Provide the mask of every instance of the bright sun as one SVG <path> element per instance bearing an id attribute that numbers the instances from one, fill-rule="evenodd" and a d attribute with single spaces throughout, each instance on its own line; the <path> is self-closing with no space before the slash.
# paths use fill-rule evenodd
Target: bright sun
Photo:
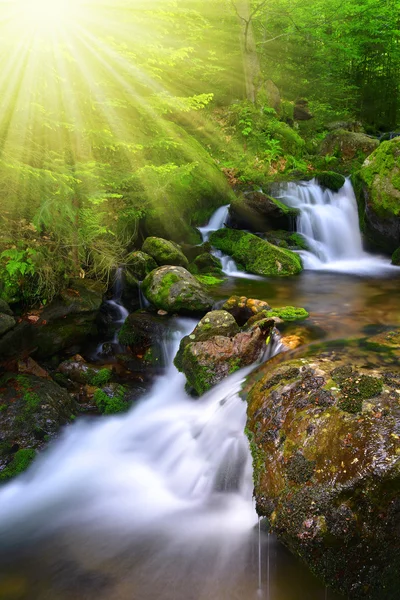
<path id="1" fill-rule="evenodd" d="M 73 18 L 76 14 L 79 2 L 76 0 L 20 0 L 19 5 L 19 9 L 21 18 L 24 22 L 25 27 L 28 27 L 32 32 L 46 34 L 52 34 L 66 26 Z"/>

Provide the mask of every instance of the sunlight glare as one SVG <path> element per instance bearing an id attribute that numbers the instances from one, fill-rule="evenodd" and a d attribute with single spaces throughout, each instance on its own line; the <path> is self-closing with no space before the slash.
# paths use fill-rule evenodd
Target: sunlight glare
<path id="1" fill-rule="evenodd" d="M 20 3 L 20 14 L 22 19 L 25 23 L 25 27 L 30 28 L 34 33 L 50 34 L 66 25 L 67 22 L 73 17 L 77 7 L 77 2 L 74 0 L 22 0 Z"/>

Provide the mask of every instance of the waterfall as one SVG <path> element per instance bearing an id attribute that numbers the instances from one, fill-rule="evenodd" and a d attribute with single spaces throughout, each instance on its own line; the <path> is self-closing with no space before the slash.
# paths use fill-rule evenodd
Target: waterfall
<path id="1" fill-rule="evenodd" d="M 250 532 L 257 520 L 252 498 L 252 462 L 245 430 L 247 404 L 238 396 L 245 376 L 251 371 L 250 367 L 232 375 L 195 402 L 185 393 L 185 377 L 172 364 L 182 336 L 192 332 L 196 322 L 188 319 L 175 320 L 175 332 L 168 341 L 169 368 L 166 374 L 159 378 L 151 393 L 127 414 L 91 421 L 81 420 L 65 429 L 61 437 L 39 456 L 28 472 L 0 489 L 0 548 L 14 547 L 52 534 L 60 528 L 66 528 L 71 539 L 84 535 L 91 539 L 104 534 L 109 550 L 115 542 L 120 550 L 121 536 L 143 541 L 143 536 L 163 536 L 163 547 L 182 545 L 196 557 L 196 545 L 212 542 L 224 547 L 225 552 Z M 282 348 L 277 338 L 272 355 Z"/>
<path id="2" fill-rule="evenodd" d="M 112 337 L 102 341 L 98 346 L 93 355 L 93 359 L 98 359 L 109 353 L 104 351 L 105 345 L 111 344 L 117 351 L 119 348 L 118 334 L 127 317 L 129 316 L 129 311 L 124 306 L 122 302 L 123 289 L 123 270 L 121 267 L 117 269 L 112 290 L 112 298 L 108 300 L 104 303 L 104 307 L 111 316 L 112 320 L 112 326 L 113 332 Z"/>
<path id="3" fill-rule="evenodd" d="M 363 250 L 362 238 L 359 226 L 358 209 L 354 192 L 350 179 L 346 179 L 344 186 L 336 193 L 321 187 L 314 179 L 308 182 L 288 183 L 281 186 L 279 199 L 289 206 L 300 210 L 300 214 L 297 220 L 297 231 L 303 235 L 309 247 L 309 251 L 299 251 L 305 269 L 314 270 L 329 270 L 365 275 L 382 273 L 382 271 L 398 269 L 390 265 L 388 259 L 371 255 Z"/>
<path id="4" fill-rule="evenodd" d="M 221 261 L 223 273 L 228 276 L 233 277 L 257 280 L 261 280 L 263 278 L 256 275 L 253 275 L 240 270 L 232 258 L 218 250 L 213 249 L 212 254 Z M 229 205 L 219 207 L 210 219 L 209 223 L 205 226 L 199 228 L 203 238 L 203 242 L 208 242 L 211 233 L 224 227 L 229 217 Z"/>

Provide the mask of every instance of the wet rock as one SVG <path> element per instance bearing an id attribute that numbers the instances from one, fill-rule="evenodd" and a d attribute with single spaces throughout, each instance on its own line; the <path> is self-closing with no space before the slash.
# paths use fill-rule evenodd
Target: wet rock
<path id="1" fill-rule="evenodd" d="M 1 299 L 0 300 L 0 313 L 2 313 L 9 316 L 13 316 L 13 313 L 9 306 L 7 302 Z"/>
<path id="2" fill-rule="evenodd" d="M 0 338 L 0 359 L 4 360 L 14 356 L 24 356 L 32 354 L 37 358 L 47 358 L 75 347 L 75 351 L 79 350 L 80 345 L 97 334 L 96 320 L 103 299 L 104 285 L 88 280 L 72 280 L 68 288 L 63 291 L 57 299 L 32 318 L 27 317 Z"/>
<path id="3" fill-rule="evenodd" d="M 17 474 L 26 468 L 34 457 L 37 450 L 57 434 L 62 426 L 68 424 L 76 412 L 76 404 L 68 393 L 53 381 L 31 375 L 23 375 L 7 374 L 2 377 L 0 384 L 0 479 L 5 480 Z"/>
<path id="4" fill-rule="evenodd" d="M 182 251 L 180 246 L 177 244 L 161 238 L 154 237 L 150 237 L 145 240 L 142 249 L 143 253 L 151 256 L 155 260 L 158 265 L 173 265 L 187 267 L 188 265 L 188 260 Z"/>
<path id="5" fill-rule="evenodd" d="M 173 313 L 175 312 L 183 314 L 205 312 L 212 307 L 213 301 L 207 294 L 204 288 L 195 277 L 182 267 L 165 266 L 152 271 L 146 278 L 143 283 L 143 292 L 148 301 L 157 308 Z"/>
<path id="6" fill-rule="evenodd" d="M 235 319 L 239 325 L 243 326 L 250 318 L 263 312 L 271 310 L 271 308 L 267 302 L 256 299 L 248 298 L 244 296 L 241 297 L 237 296 L 231 296 L 224 304 L 222 307 L 223 310 L 229 312 Z"/>
<path id="7" fill-rule="evenodd" d="M 210 253 L 204 253 L 195 258 L 193 264 L 195 268 L 192 272 L 194 273 L 221 274 L 222 270 L 222 265 L 221 261 Z"/>
<path id="8" fill-rule="evenodd" d="M 135 278 L 140 281 L 144 280 L 147 275 L 153 270 L 157 268 L 157 264 L 153 257 L 146 253 L 141 251 L 137 251 L 130 254 L 127 259 L 127 263 L 129 270 Z"/>
<path id="9" fill-rule="evenodd" d="M 282 230 L 288 230 L 293 229 L 294 222 L 299 213 L 298 210 L 289 207 L 277 200 L 261 192 L 250 192 L 232 202 L 229 209 L 229 226 L 235 229 L 246 229 L 255 232 L 284 229 Z"/>
<path id="10" fill-rule="evenodd" d="M 178 353 L 175 359 L 175 364 L 186 376 L 189 390 L 193 390 L 196 395 L 201 395 L 230 374 L 258 360 L 266 348 L 266 341 L 272 330 L 274 322 L 270 320 L 256 325 L 245 331 L 241 331 L 233 316 L 225 311 L 211 311 L 202 319 L 193 332 L 182 340 Z"/>
<path id="11" fill-rule="evenodd" d="M 288 276 L 297 274 L 302 271 L 302 265 L 300 257 L 296 254 L 288 250 L 274 246 L 252 234 L 237 230 L 229 229 L 222 229 L 211 234 L 210 239 L 210 243 L 218 249 L 229 255 L 250 273 L 267 276 Z"/>
<path id="12" fill-rule="evenodd" d="M 18 372 L 21 374 L 33 375 L 39 377 L 47 379 L 51 379 L 49 373 L 30 357 L 19 360 L 17 364 Z"/>
<path id="13" fill-rule="evenodd" d="M 150 313 L 144 310 L 140 310 L 128 316 L 119 333 L 119 342 L 123 345 L 140 354 L 144 355 L 148 352 L 152 352 L 154 358 L 155 353 L 161 359 L 161 349 L 162 341 L 166 335 L 166 319 L 156 314 Z"/>
<path id="14" fill-rule="evenodd" d="M 290 549 L 302 558 L 319 575 L 345 595 L 355 599 L 377 600 L 383 598 L 395 598 L 400 585 L 400 559 L 397 551 L 400 547 L 400 413 L 398 408 L 400 372 L 397 358 L 388 354 L 379 367 L 381 354 L 366 353 L 364 342 L 360 342 L 350 349 L 327 348 L 323 355 L 317 346 L 268 363 L 259 369 L 256 376 L 250 378 L 245 392 L 248 402 L 248 428 L 255 469 L 254 476 L 257 513 L 268 518 L 272 528 Z"/>
<path id="15" fill-rule="evenodd" d="M 326 188 L 334 192 L 338 192 L 342 188 L 346 181 L 344 176 L 335 172 L 327 171 L 317 173 L 315 177 L 317 182 L 321 187 Z"/>
<path id="16" fill-rule="evenodd" d="M 73 382 L 81 384 L 87 384 L 95 386 L 100 386 L 105 384 L 112 378 L 112 370 L 106 367 L 100 367 L 87 363 L 80 354 L 74 357 L 61 363 L 58 368 L 58 371 L 69 378 Z"/>

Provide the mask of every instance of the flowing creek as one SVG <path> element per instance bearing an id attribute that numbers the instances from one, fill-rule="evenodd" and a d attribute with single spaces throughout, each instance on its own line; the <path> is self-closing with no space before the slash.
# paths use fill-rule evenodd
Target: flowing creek
<path id="1" fill-rule="evenodd" d="M 334 600 L 340 598 L 319 582 L 258 523 L 252 498 L 252 462 L 245 433 L 246 405 L 238 395 L 249 368 L 236 373 L 198 400 L 191 399 L 184 390 L 185 379 L 171 364 L 182 336 L 192 331 L 195 320 L 173 319 L 165 344 L 168 367 L 151 389 L 126 415 L 96 419 L 80 419 L 41 455 L 27 473 L 0 490 L 0 598 L 39 600 L 157 600 Z M 337 195 L 327 194 L 312 183 L 283 190 L 281 199 L 303 210 L 297 227 L 308 237 L 311 252 L 302 255 L 306 269 L 300 276 L 284 279 L 247 278 L 242 272 L 238 277 L 236 266 L 224 267 L 228 277 L 215 291 L 216 301 L 235 293 L 266 300 L 273 306 L 298 305 L 310 311 L 310 319 L 303 324 L 286 325 L 283 334 L 305 333 L 306 341 L 337 340 L 364 335 L 370 331 L 400 324 L 399 269 L 391 268 L 388 260 L 368 255 L 362 251 L 356 210 L 349 182 Z M 203 236 L 225 224 L 228 208 L 221 208 L 202 232 Z M 333 235 L 323 228 L 324 219 L 335 219 L 338 225 Z M 343 212 L 351 226 L 348 234 L 342 226 Z M 275 340 L 270 356 L 281 350 L 279 340 Z"/>

